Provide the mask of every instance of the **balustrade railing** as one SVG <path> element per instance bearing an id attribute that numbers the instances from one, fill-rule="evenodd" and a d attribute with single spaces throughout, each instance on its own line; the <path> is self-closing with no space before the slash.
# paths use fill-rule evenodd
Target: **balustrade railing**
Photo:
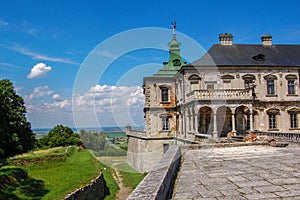
<path id="1" fill-rule="evenodd" d="M 198 100 L 206 100 L 211 99 L 215 100 L 218 99 L 222 100 L 222 99 L 226 100 L 231 99 L 251 99 L 252 97 L 252 90 L 242 89 L 217 89 L 215 90 L 195 90 L 187 94 L 187 101 Z"/>
<path id="2" fill-rule="evenodd" d="M 300 133 L 291 133 L 275 132 L 257 132 L 256 135 L 259 136 L 265 136 L 270 137 L 276 139 L 280 140 L 278 141 L 296 142 L 300 142 Z"/>

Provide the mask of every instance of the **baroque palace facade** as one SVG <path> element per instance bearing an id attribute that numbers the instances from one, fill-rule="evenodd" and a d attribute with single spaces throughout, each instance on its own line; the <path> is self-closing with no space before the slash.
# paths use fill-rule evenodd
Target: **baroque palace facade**
<path id="1" fill-rule="evenodd" d="M 255 132 L 260 133 L 300 133 L 300 108 L 299 85 L 300 55 L 300 45 L 272 45 L 272 35 L 263 35 L 261 44 L 234 44 L 232 34 L 219 34 L 220 43 L 212 46 L 200 59 L 187 65 L 180 56 L 180 43 L 176 39 L 175 31 L 173 29 L 173 38 L 169 45 L 169 59 L 157 73 L 152 76 L 144 78 L 144 86 L 145 104 L 144 108 L 145 120 L 145 131 L 134 131 L 128 126 L 126 132 L 129 140 L 127 162 L 140 171 L 149 171 L 159 160 L 168 147 L 176 143 L 193 142 L 200 138 L 211 138 L 217 140 L 230 134 L 242 137 L 249 133 Z"/>

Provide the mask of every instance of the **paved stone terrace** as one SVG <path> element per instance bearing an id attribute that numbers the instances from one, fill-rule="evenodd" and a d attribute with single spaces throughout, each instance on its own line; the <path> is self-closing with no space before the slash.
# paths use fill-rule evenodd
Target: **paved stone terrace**
<path id="1" fill-rule="evenodd" d="M 230 200 L 239 199 L 300 199 L 300 146 L 294 144 L 285 148 L 281 148 L 268 146 L 247 146 L 237 147 L 215 148 L 209 148 L 197 150 L 190 150 L 185 153 L 177 182 L 174 189 L 173 198 L 177 200 L 188 199 L 226 199 Z"/>

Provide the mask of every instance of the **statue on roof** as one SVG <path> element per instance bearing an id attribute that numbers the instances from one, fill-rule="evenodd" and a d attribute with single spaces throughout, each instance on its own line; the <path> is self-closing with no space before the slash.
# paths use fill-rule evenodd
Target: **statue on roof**
<path id="1" fill-rule="evenodd" d="M 176 21 L 174 20 L 171 25 L 173 33 L 174 36 L 176 32 Z"/>

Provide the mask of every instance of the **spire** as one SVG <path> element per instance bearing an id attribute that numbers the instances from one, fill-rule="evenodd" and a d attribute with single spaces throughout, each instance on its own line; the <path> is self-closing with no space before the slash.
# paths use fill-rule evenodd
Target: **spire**
<path id="1" fill-rule="evenodd" d="M 180 69 L 186 62 L 183 62 L 183 61 L 180 55 L 180 47 L 181 43 L 176 40 L 176 25 L 177 27 L 175 20 L 174 20 L 171 25 L 172 29 L 172 36 L 173 34 L 172 40 L 168 43 L 169 49 L 169 60 L 168 62 L 164 62 L 164 67 L 157 72 L 157 73 L 152 76 L 156 77 L 173 77 Z"/>
<path id="2" fill-rule="evenodd" d="M 172 29 L 172 33 L 173 35 L 172 41 L 168 44 L 170 48 L 169 49 L 169 55 L 170 53 L 169 61 L 167 65 L 169 66 L 176 67 L 182 66 L 184 64 L 180 55 L 180 47 L 181 43 L 177 41 L 176 36 L 176 30 L 177 24 L 176 26 L 176 21 L 174 20 L 171 25 Z"/>

